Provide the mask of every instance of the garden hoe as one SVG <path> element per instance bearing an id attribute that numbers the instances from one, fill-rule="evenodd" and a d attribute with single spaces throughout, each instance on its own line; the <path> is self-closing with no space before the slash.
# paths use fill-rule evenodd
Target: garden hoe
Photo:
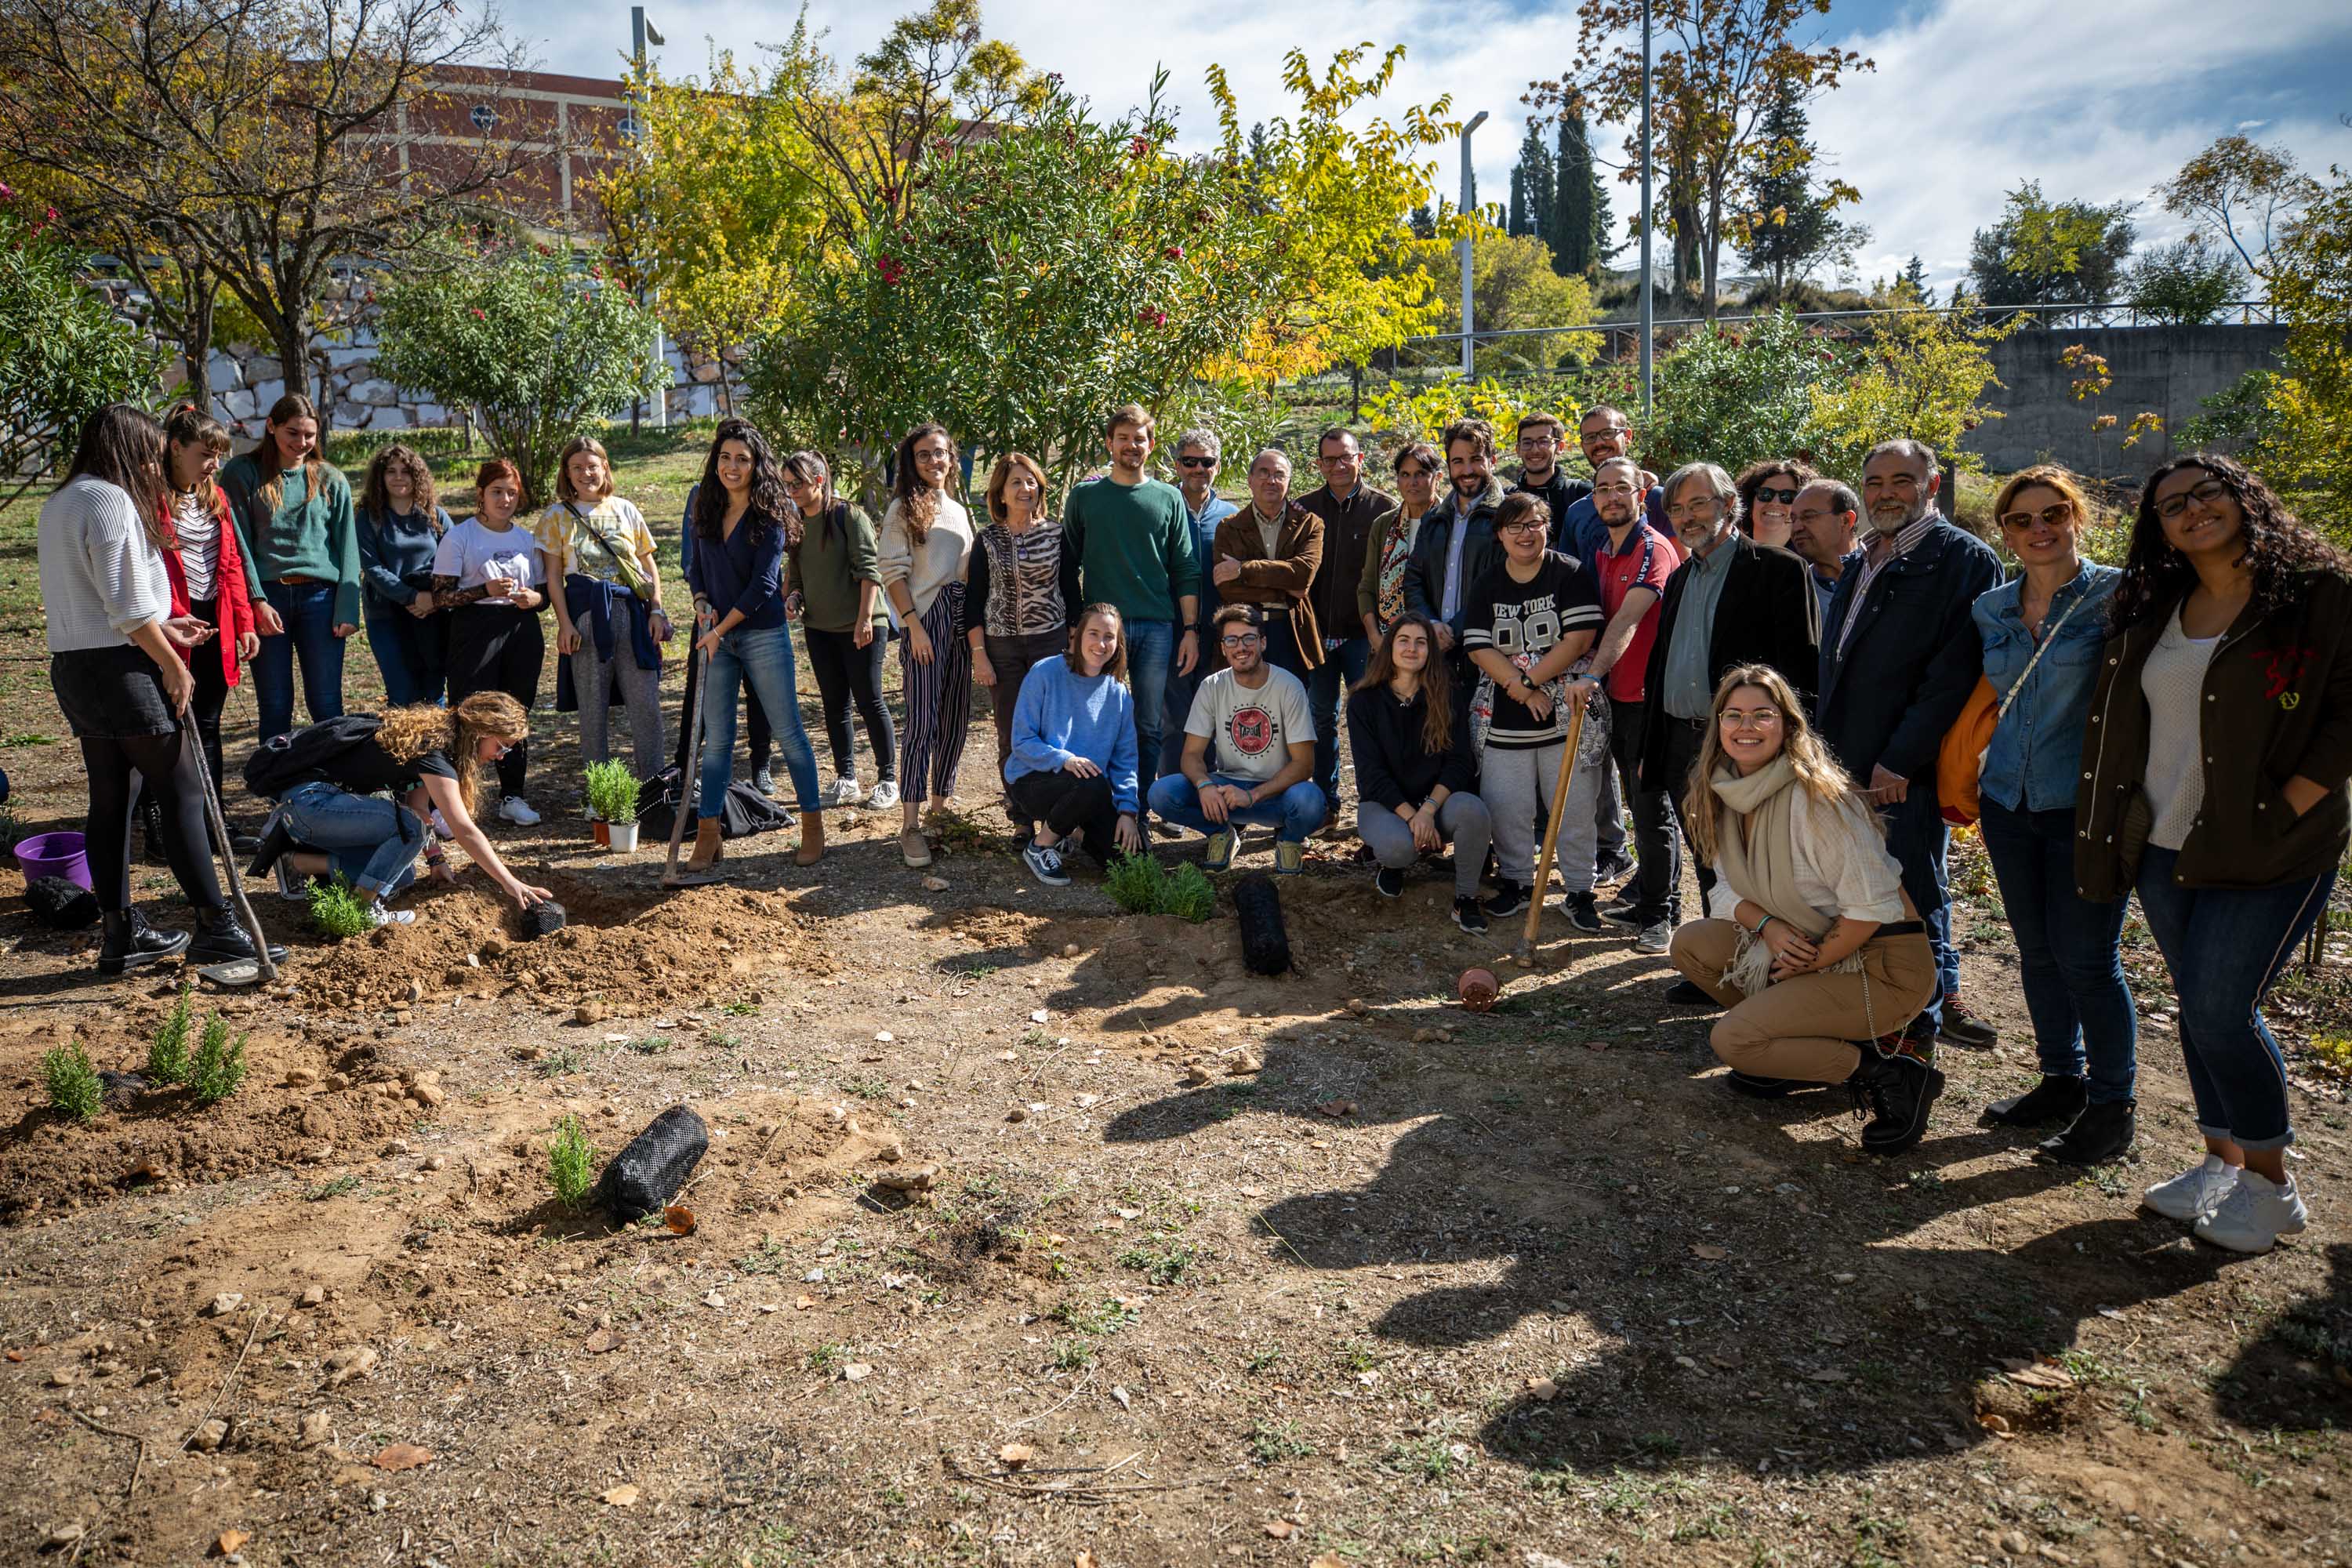
<path id="1" fill-rule="evenodd" d="M 247 895 L 216 788 L 201 742 L 192 729 L 183 729 L 184 743 L 192 748 L 205 794 L 205 804 L 214 849 L 220 860 L 223 876 L 239 919 L 254 946 L 257 957 L 199 967 L 196 973 L 205 980 L 226 987 L 241 988 L 277 979 L 279 971 L 272 959 L 267 936 Z"/>
<path id="2" fill-rule="evenodd" d="M 1587 710 L 1583 701 L 1577 701 L 1570 717 L 1565 743 L 1522 935 L 1513 958 L 1521 968 L 1533 968 L 1535 942 L 1549 888 L 1558 837 L 1560 830 Z"/>

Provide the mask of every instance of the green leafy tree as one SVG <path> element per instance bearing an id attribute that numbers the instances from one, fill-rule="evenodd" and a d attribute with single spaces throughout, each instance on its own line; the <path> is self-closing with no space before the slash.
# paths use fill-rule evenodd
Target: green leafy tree
<path id="1" fill-rule="evenodd" d="M 1543 231 L 1552 246 L 1555 268 L 1566 276 L 1590 276 L 1604 259 L 1610 222 L 1607 195 L 1596 169 L 1583 118 L 1571 111 L 1559 116 L 1554 161 L 1556 182 L 1551 226 Z"/>
<path id="2" fill-rule="evenodd" d="M 622 289 L 570 250 L 547 246 L 499 243 L 479 247 L 446 244 L 418 268 L 382 291 L 378 363 L 383 374 L 403 386 L 429 393 L 446 405 L 473 407 L 497 450 L 522 468 L 528 504 L 542 504 L 551 494 L 557 457 L 564 442 L 659 386 L 652 349 L 653 319 Z"/>
<path id="3" fill-rule="evenodd" d="M 1822 470 L 1857 481 L 1868 448 L 1881 440 L 1906 437 L 1925 441 L 1961 469 L 1975 469 L 1982 459 L 1960 448 L 1961 437 L 1989 419 L 2004 416 L 1982 401 L 1988 390 L 1998 387 L 1990 346 L 2023 324 L 2023 316 L 1998 324 L 1968 320 L 1954 312 L 1893 310 L 1874 316 L 1852 365 L 1810 389 L 1812 406 L 1801 448 Z"/>
<path id="4" fill-rule="evenodd" d="M 2159 321 L 2177 324 L 2200 324 L 2210 321 L 2227 304 L 2241 298 L 2247 278 L 2235 254 L 2193 237 L 2142 253 L 2126 272 L 2122 284 L 2135 310 Z"/>
<path id="5" fill-rule="evenodd" d="M 2117 298 L 2123 265 L 2137 237 L 2129 202 L 2096 206 L 2081 201 L 2050 202 L 2037 182 L 2025 182 L 2009 195 L 2003 216 L 1990 227 L 1974 231 L 1970 268 L 1983 304 L 1990 307 L 2100 303 Z"/>
<path id="6" fill-rule="evenodd" d="M 31 479 L 52 471 L 68 457 L 84 422 L 106 403 L 146 400 L 162 374 L 162 356 L 150 341 L 81 279 L 87 258 L 67 239 L 51 208 L 35 208 L 9 186 L 0 183 L 0 472 L 22 473 Z"/>
<path id="7" fill-rule="evenodd" d="M 1936 290 L 1928 285 L 1927 273 L 1921 258 L 1915 253 L 1910 258 L 1899 278 L 1899 285 L 1906 290 L 1910 300 L 1921 306 L 1932 308 L 1936 301 Z"/>
<path id="8" fill-rule="evenodd" d="M 1843 222 L 1835 216 L 1839 205 L 1859 199 L 1859 192 L 1843 181 L 1817 182 L 1812 171 L 1821 160 L 1811 140 L 1803 93 L 1798 84 L 1785 81 L 1775 93 L 1762 124 L 1762 144 L 1753 163 L 1743 226 L 1742 252 L 1749 265 L 1764 273 L 1769 295 L 1777 299 L 1827 262 L 1850 264 L 1856 249 L 1870 235 L 1866 226 Z"/>
<path id="9" fill-rule="evenodd" d="M 2173 179 L 2157 185 L 2154 192 L 2168 213 L 2199 222 L 2198 238 L 2218 234 L 2253 277 L 2267 280 L 2272 273 L 2277 238 L 2295 227 L 2297 217 L 2322 195 L 2320 184 L 2300 171 L 2292 153 L 2283 147 L 2263 147 L 2241 134 L 2222 137 L 2189 161 Z"/>
<path id="10" fill-rule="evenodd" d="M 1814 389 L 1832 384 L 1856 368 L 1860 356 L 1849 343 L 1812 332 L 1784 310 L 1739 324 L 1710 323 L 1682 340 L 1660 360 L 1656 371 L 1654 412 L 1640 449 L 1646 465 L 1660 473 L 1688 461 L 1711 460 L 1735 471 L 1765 458 L 1787 457 L 1811 449 Z"/>
<path id="11" fill-rule="evenodd" d="M 1507 235 L 1489 227 L 1474 236 L 1472 280 L 1475 323 L 1479 332 L 1557 326 L 1560 333 L 1502 338 L 1480 344 L 1473 360 L 1478 377 L 1499 376 L 1591 359 L 1601 347 L 1598 334 L 1570 330 L 1590 323 L 1595 315 L 1591 284 L 1581 276 L 1564 277 L 1556 271 L 1549 242 L 1537 235 Z M 1429 275 L 1435 297 L 1444 303 L 1437 331 L 1460 332 L 1460 276 L 1458 254 L 1453 246 L 1420 246 L 1416 263 Z"/>
<path id="12" fill-rule="evenodd" d="M 1513 170 L 1507 231 L 1514 236 L 1550 236 L 1555 226 L 1555 196 L 1558 181 L 1553 154 L 1545 142 L 1536 121 L 1529 121 Z"/>

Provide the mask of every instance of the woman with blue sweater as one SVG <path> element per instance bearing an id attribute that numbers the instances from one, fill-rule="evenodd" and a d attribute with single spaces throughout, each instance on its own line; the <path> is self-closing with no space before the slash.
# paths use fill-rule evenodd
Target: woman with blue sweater
<path id="1" fill-rule="evenodd" d="M 1984 673 L 2000 699 L 1999 718 L 1979 773 L 1980 829 L 2019 952 L 2022 989 L 2036 1038 L 2042 1077 L 2032 1091 L 1989 1105 L 1981 1119 L 1989 1125 L 2031 1127 L 2055 1121 L 2065 1130 L 2041 1144 L 2043 1154 L 2067 1163 L 2095 1164 L 2122 1156 L 2135 1134 L 2136 1017 L 2118 957 L 2126 900 L 2084 898 L 2074 874 L 2075 805 L 2088 710 L 2107 630 L 2108 607 L 2121 573 L 2081 558 L 2078 542 L 2091 513 L 2074 477 L 2061 468 L 2039 465 L 2014 475 L 1997 496 L 1994 513 L 2003 542 L 2023 573 L 1976 598 L 1971 614 L 1983 645 Z"/>
<path id="2" fill-rule="evenodd" d="M 1059 845 L 1075 833 L 1097 862 L 1107 862 L 1113 849 L 1139 853 L 1138 754 L 1133 700 L 1128 684 L 1123 622 L 1118 609 L 1106 604 L 1087 605 L 1071 625 L 1066 654 L 1029 668 L 1012 719 L 1010 752 L 1003 770 L 1015 808 L 1040 824 L 1022 857 L 1040 882 L 1059 887 L 1070 882 Z"/>
<path id="3" fill-rule="evenodd" d="M 363 479 L 357 527 L 365 635 L 382 676 L 388 708 L 442 701 L 446 679 L 449 619 L 436 601 L 430 584 L 438 541 L 454 524 L 438 502 L 431 468 L 413 448 L 396 442 L 381 449 L 371 461 Z"/>
<path id="4" fill-rule="evenodd" d="M 794 790 L 803 831 L 795 864 L 814 865 L 824 851 L 824 835 L 814 755 L 802 721 L 785 614 L 784 554 L 800 542 L 801 515 L 786 495 L 781 468 L 766 441 L 748 421 L 729 417 L 719 424 L 695 497 L 691 521 L 697 542 L 687 568 L 688 584 L 698 601 L 698 649 L 709 661 L 699 692 L 703 728 L 697 840 L 685 875 L 696 881 L 715 880 L 721 850 L 724 801 L 730 780 L 738 705 L 742 687 L 748 682 L 772 722 Z"/>

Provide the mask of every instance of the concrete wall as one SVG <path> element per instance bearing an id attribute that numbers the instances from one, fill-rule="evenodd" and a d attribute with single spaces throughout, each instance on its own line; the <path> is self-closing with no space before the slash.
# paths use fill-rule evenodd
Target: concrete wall
<path id="1" fill-rule="evenodd" d="M 2000 386 L 1983 400 L 2007 416 L 1980 426 L 1963 441 L 1996 472 L 2012 471 L 2040 461 L 2056 461 L 2084 474 L 2114 478 L 2144 476 L 2177 452 L 2171 432 L 2202 412 L 2201 400 L 2224 391 L 2251 371 L 2274 368 L 2287 331 L 2277 326 L 2159 326 L 2021 331 L 1992 348 Z M 2078 374 L 2062 362 L 2064 352 L 2076 343 L 2106 359 L 2113 384 L 2097 398 L 2075 401 L 2070 389 Z M 2134 417 L 2145 410 L 2164 418 L 2165 433 L 2142 438 L 2126 450 L 2121 443 Z M 2116 427 L 2095 433 L 2092 422 L 2103 414 L 2116 416 Z"/>

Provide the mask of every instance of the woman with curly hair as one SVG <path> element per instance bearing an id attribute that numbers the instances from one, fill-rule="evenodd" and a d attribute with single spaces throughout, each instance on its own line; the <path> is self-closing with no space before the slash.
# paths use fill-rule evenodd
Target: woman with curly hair
<path id="1" fill-rule="evenodd" d="M 2228 1250 L 2260 1253 L 2306 1225 L 2305 1204 L 2284 1158 L 2292 1135 L 2283 1057 L 2259 1010 L 2268 985 L 2324 910 L 2352 831 L 2352 562 L 2295 517 L 2265 484 L 2232 458 L 2199 452 L 2160 467 L 2143 488 L 2090 710 L 2075 805 L 2074 876 L 2083 898 L 2115 900 L 2135 892 L 2179 992 L 2179 1030 L 2206 1154 L 2199 1165 L 2145 1191 L 2143 1204 Z"/>
<path id="2" fill-rule="evenodd" d="M 528 714 L 520 703 L 504 692 L 486 689 L 465 697 L 450 707 L 423 704 L 389 710 L 372 731 L 323 759 L 311 776 L 282 793 L 250 874 L 276 874 L 282 896 L 299 900 L 305 880 L 340 873 L 365 898 L 373 924 L 409 923 L 415 914 L 387 907 L 415 879 L 419 852 L 437 879 L 456 880 L 430 823 L 436 812 L 454 839 L 521 909 L 551 897 L 549 889 L 523 882 L 506 867 L 477 821 L 479 769 L 520 746 L 528 737 Z"/>
<path id="3" fill-rule="evenodd" d="M 1797 459 L 1764 459 L 1745 468 L 1733 482 L 1740 502 L 1738 515 L 1739 527 L 1759 543 L 1787 549 L 1790 539 L 1793 507 L 1798 493 L 1821 476 L 1808 465 Z"/>
<path id="4" fill-rule="evenodd" d="M 696 542 L 686 576 L 698 603 L 698 649 L 708 660 L 699 689 L 703 729 L 696 845 L 684 876 L 697 881 L 715 880 L 721 854 L 724 803 L 731 774 L 737 713 L 743 687 L 748 683 L 774 729 L 796 798 L 802 835 L 794 863 L 813 866 L 822 856 L 824 841 L 814 754 L 802 721 L 786 619 L 785 556 L 801 542 L 802 515 L 787 495 L 782 469 L 768 442 L 748 420 L 729 417 L 719 424 L 692 500 L 690 521 Z"/>
<path id="5" fill-rule="evenodd" d="M 1934 952 L 1876 820 L 1809 721 L 1798 693 L 1780 672 L 1761 664 L 1728 669 L 1718 685 L 1689 785 L 1684 825 L 1696 853 L 1737 900 L 1732 920 L 1706 919 L 1683 924 L 1671 938 L 1670 957 L 1682 974 L 1727 1009 L 1710 1034 L 1735 1091 L 1773 1099 L 1811 1084 L 1846 1085 L 1876 1113 L 1861 1136 L 1865 1150 L 1892 1156 L 1917 1144 L 1944 1076 L 1906 1047 L 1900 1032 L 1937 994 Z"/>
<path id="6" fill-rule="evenodd" d="M 902 679 L 908 718 L 900 735 L 901 852 L 908 867 L 928 867 L 932 858 L 920 821 L 928 784 L 930 809 L 942 810 L 951 795 L 963 746 L 970 703 L 971 649 L 965 636 L 964 592 L 975 536 L 969 511 L 947 492 L 958 455 L 946 427 L 932 422 L 910 430 L 897 448 L 892 501 L 879 532 L 878 563 L 882 584 L 903 632 Z"/>
<path id="7" fill-rule="evenodd" d="M 383 679 L 387 706 L 440 702 L 446 683 L 449 618 L 436 600 L 431 584 L 433 562 L 440 538 L 455 525 L 437 501 L 436 485 L 429 466 L 413 447 L 396 442 L 381 448 L 369 462 L 362 488 L 357 527 L 362 578 L 364 632 Z"/>

